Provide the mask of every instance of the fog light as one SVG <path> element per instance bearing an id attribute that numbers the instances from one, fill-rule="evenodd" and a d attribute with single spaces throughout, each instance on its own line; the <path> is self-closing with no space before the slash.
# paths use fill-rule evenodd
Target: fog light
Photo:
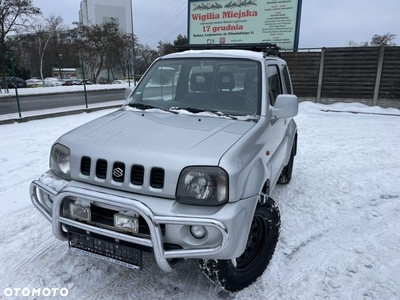
<path id="1" fill-rule="evenodd" d="M 69 204 L 69 208 L 71 217 L 84 221 L 91 221 L 91 211 L 90 207 L 83 207 L 72 202 Z"/>
<path id="2" fill-rule="evenodd" d="M 138 233 L 139 231 L 139 225 L 138 218 L 128 216 L 124 215 L 116 214 L 114 216 L 114 226 L 119 229 L 127 232 Z"/>
<path id="3" fill-rule="evenodd" d="M 205 237 L 207 231 L 205 227 L 203 226 L 198 225 L 194 225 L 190 227 L 191 234 L 196 238 L 199 239 L 201 239 Z"/>

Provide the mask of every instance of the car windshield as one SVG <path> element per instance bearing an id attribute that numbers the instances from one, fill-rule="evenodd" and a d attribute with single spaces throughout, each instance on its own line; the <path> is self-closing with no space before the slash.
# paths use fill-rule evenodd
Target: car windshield
<path id="1" fill-rule="evenodd" d="M 260 68 L 260 63 L 254 60 L 233 58 L 215 59 L 181 59 L 161 59 L 155 63 L 142 79 L 132 95 L 127 100 L 126 105 L 142 110 L 158 108 L 164 110 L 175 111 L 186 110 L 191 113 L 210 112 L 220 115 L 237 116 L 252 116 L 259 115 L 260 109 Z"/>

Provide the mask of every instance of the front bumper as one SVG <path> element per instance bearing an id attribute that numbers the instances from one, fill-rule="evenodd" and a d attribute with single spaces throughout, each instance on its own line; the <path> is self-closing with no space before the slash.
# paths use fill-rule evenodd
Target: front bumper
<path id="1" fill-rule="evenodd" d="M 75 181 L 67 182 L 56 177 L 49 171 L 38 180 L 32 182 L 30 188 L 31 199 L 34 205 L 52 224 L 52 232 L 59 240 L 67 240 L 68 236 L 62 225 L 70 226 L 118 240 L 122 240 L 134 244 L 152 248 L 158 265 L 163 271 L 171 272 L 172 268 L 168 260 L 175 258 L 198 258 L 221 259 L 232 259 L 241 255 L 245 248 L 253 214 L 258 200 L 258 195 L 219 207 L 211 207 L 184 205 L 179 203 L 174 200 L 147 196 L 103 188 Z M 115 231 L 111 228 L 100 227 L 70 218 L 63 215 L 63 202 L 72 199 L 77 199 L 93 206 L 99 206 L 136 213 L 146 221 L 149 231 L 149 236 L 143 236 Z M 194 225 L 203 225 L 208 231 L 207 237 L 202 240 L 198 240 L 191 236 L 189 228 Z M 181 249 L 166 250 L 164 244 L 172 244 L 179 245 Z"/>

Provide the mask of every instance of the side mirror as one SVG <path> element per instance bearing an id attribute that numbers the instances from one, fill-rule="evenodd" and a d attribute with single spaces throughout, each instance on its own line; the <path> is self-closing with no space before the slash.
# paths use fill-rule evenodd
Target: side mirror
<path id="1" fill-rule="evenodd" d="M 134 89 L 134 87 L 129 87 L 125 88 L 125 100 L 130 96 Z"/>
<path id="2" fill-rule="evenodd" d="M 284 118 L 288 118 L 296 116 L 298 113 L 298 101 L 297 96 L 289 94 L 280 94 L 276 99 L 275 104 L 273 108 L 271 113 L 272 117 L 277 119 Z"/>

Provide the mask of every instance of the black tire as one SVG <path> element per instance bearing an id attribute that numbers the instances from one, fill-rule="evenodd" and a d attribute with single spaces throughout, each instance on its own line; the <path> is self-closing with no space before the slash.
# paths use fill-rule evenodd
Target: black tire
<path id="1" fill-rule="evenodd" d="M 274 253 L 277 243 L 279 235 L 280 219 L 279 211 L 273 200 L 270 197 L 265 204 L 259 204 L 256 209 L 250 230 L 246 249 L 242 255 L 236 259 L 236 268 L 231 260 L 199 259 L 199 266 L 205 276 L 222 287 L 226 290 L 233 292 L 241 290 L 247 287 L 255 281 L 261 276 L 267 267 Z"/>
<path id="2" fill-rule="evenodd" d="M 295 144 L 292 148 L 289 161 L 287 165 L 283 168 L 277 183 L 280 184 L 287 184 L 291 181 L 292 177 L 293 167 L 294 163 L 295 151 Z"/>

